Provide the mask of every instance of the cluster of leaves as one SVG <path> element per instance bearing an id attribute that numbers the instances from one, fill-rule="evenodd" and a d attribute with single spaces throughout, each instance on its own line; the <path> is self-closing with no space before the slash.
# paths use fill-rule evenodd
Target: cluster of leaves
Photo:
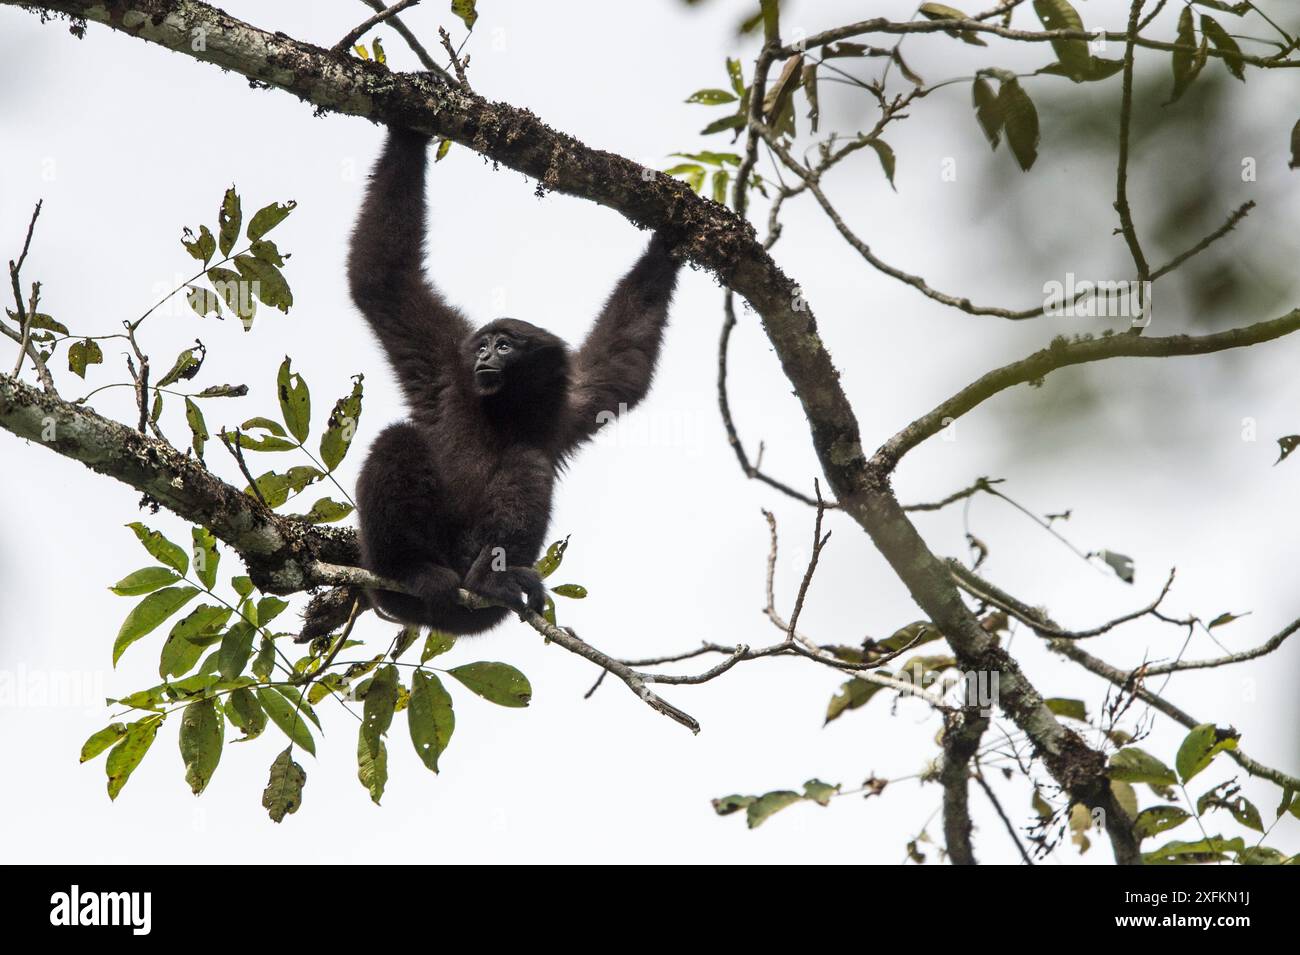
<path id="1" fill-rule="evenodd" d="M 247 244 L 237 251 L 243 219 L 241 201 L 233 185 L 226 192 L 218 211 L 216 235 L 205 225 L 201 225 L 197 236 L 188 226 L 183 230 L 182 245 L 191 256 L 202 263 L 210 288 L 186 284 L 187 300 L 196 315 L 224 317 L 222 306 L 241 321 L 246 330 L 251 329 L 258 302 L 287 314 L 293 303 L 292 292 L 281 270 L 287 258 L 266 235 L 295 209 L 297 202 L 272 203 L 258 210 L 249 220 L 244 234 Z M 218 252 L 221 257 L 215 264 L 211 261 Z"/>
<path id="2" fill-rule="evenodd" d="M 355 435 L 362 411 L 364 375 L 356 375 L 350 392 L 335 402 L 319 441 L 318 453 L 314 454 L 305 446 L 311 431 L 311 395 L 309 387 L 302 375 L 292 370 L 291 359 L 286 357 L 278 369 L 276 387 L 282 423 L 264 415 L 248 419 L 232 433 L 223 431 L 224 438 L 233 448 L 261 453 L 302 451 L 313 463 L 292 466 L 283 471 L 269 470 L 257 477 L 245 491 L 274 509 L 280 507 L 316 483 L 331 479 L 342 491 L 333 475 L 347 454 Z M 314 503 L 309 511 L 296 516 L 311 523 L 328 523 L 343 519 L 353 511 L 353 504 L 324 497 Z"/>
<path id="3" fill-rule="evenodd" d="M 133 644 L 174 620 L 160 650 L 158 670 L 161 683 L 108 702 L 143 715 L 131 722 L 115 721 L 88 737 L 80 752 L 83 763 L 107 751 L 108 794 L 115 799 L 152 745 L 168 716 L 180 712 L 179 747 L 187 783 L 196 796 L 207 787 L 220 761 L 229 725 L 242 734 L 234 742 L 256 740 L 272 722 L 290 743 L 273 761 L 262 804 L 276 823 L 299 807 L 307 773 L 293 758 L 294 746 L 315 756 L 316 743 L 312 728 L 324 732 L 315 707 L 328 698 L 363 702 L 357 753 L 359 780 L 378 804 L 388 781 L 387 736 L 395 714 L 406 710 L 410 740 L 419 760 L 435 774 L 457 722 L 452 697 L 439 676 L 448 677 L 484 699 L 505 707 L 527 707 L 533 691 L 520 670 L 501 662 L 479 661 L 441 670 L 429 662 L 453 649 L 456 637 L 432 629 L 425 633 L 418 665 L 399 661 L 420 639 L 420 627 L 403 627 L 385 652 L 360 660 L 338 660 L 339 651 L 361 646 L 345 632 L 316 641 L 305 654 L 291 660 L 283 647 L 293 647 L 292 634 L 273 631 L 270 626 L 289 606 L 275 595 L 260 595 L 247 575 L 230 578 L 231 597 L 217 592 L 221 554 L 210 530 L 194 526 L 190 551 L 140 522 L 127 525 L 156 563 L 130 573 L 110 589 L 121 597 L 142 597 L 123 621 L 113 645 L 113 666 Z M 568 539 L 554 542 L 535 566 L 547 578 L 561 566 Z M 579 584 L 554 587 L 554 593 L 577 599 L 587 594 Z M 409 682 L 402 683 L 400 666 L 412 667 Z"/>
<path id="4" fill-rule="evenodd" d="M 745 809 L 748 828 L 756 828 L 776 812 L 800 802 L 813 802 L 823 807 L 828 806 L 832 798 L 840 793 L 841 784 L 828 784 L 816 778 L 804 782 L 802 793 L 791 790 L 776 790 L 759 796 L 734 794 L 711 800 L 716 814 L 723 816 Z"/>
<path id="5" fill-rule="evenodd" d="M 456 725 L 452 699 L 439 678 L 440 672 L 484 699 L 510 708 L 527 706 L 533 692 L 525 676 L 507 663 L 479 661 L 440 671 L 428 663 L 453 648 L 455 637 L 430 630 L 407 687 L 398 676 L 398 660 L 420 636 L 417 628 L 404 628 L 387 651 L 363 661 L 335 661 L 339 651 L 359 644 L 342 634 L 325 640 L 294 661 L 282 649 L 287 633 L 271 631 L 271 624 L 289 605 L 274 595 L 259 595 L 248 576 L 230 578 L 231 598 L 217 591 L 220 553 L 210 531 L 193 527 L 191 552 L 141 523 L 128 525 L 157 564 L 133 571 L 111 588 L 117 595 L 141 598 L 122 623 L 113 647 L 114 666 L 129 647 L 181 613 L 198 598 L 207 598 L 174 623 L 161 647 L 158 670 L 162 683 L 108 702 L 144 715 L 132 722 L 115 721 L 89 737 L 80 751 L 83 763 L 107 751 L 108 794 L 115 799 L 151 747 L 166 718 L 180 711 L 179 747 L 187 783 L 196 795 L 207 787 L 220 761 L 229 724 L 242 734 L 234 742 L 253 741 L 273 722 L 290 743 L 273 763 L 263 803 L 277 822 L 300 804 L 305 772 L 291 757 L 294 746 L 314 755 L 317 749 L 312 728 L 323 729 L 314 707 L 327 697 L 363 701 L 363 715 L 358 746 L 358 777 L 377 803 L 387 782 L 386 736 L 396 712 L 407 710 L 411 742 L 420 760 L 435 773 Z"/>

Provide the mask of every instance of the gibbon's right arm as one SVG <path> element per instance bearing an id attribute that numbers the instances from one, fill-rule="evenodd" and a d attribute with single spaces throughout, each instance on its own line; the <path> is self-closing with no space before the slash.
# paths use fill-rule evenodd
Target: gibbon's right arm
<path id="1" fill-rule="evenodd" d="M 351 296 L 382 344 L 413 410 L 435 403 L 458 369 L 460 345 L 472 330 L 460 312 L 448 304 L 424 276 L 423 265 L 426 210 L 425 190 L 428 136 L 390 128 L 384 150 L 373 171 L 365 202 L 353 233 L 347 267 Z"/>

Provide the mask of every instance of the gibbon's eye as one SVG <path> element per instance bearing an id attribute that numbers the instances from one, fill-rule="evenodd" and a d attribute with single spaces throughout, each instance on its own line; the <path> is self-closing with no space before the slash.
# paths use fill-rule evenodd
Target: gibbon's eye
<path id="1" fill-rule="evenodd" d="M 497 350 L 501 353 L 506 353 L 510 351 L 512 347 L 509 341 L 503 339 L 497 342 Z"/>
<path id="2" fill-rule="evenodd" d="M 476 351 L 477 356 L 481 358 L 487 354 L 488 350 L 488 346 L 486 342 L 482 342 L 478 347 Z"/>

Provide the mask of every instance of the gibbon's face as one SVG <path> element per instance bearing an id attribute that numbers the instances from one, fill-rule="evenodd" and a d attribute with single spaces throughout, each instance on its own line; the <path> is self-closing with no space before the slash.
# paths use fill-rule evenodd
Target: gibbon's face
<path id="1" fill-rule="evenodd" d="M 495 396 L 507 391 L 520 392 L 544 386 L 563 375 L 567 367 L 567 350 L 561 339 L 530 323 L 515 319 L 498 319 L 475 332 L 466 343 L 467 357 L 472 370 L 475 391 L 481 397 Z"/>

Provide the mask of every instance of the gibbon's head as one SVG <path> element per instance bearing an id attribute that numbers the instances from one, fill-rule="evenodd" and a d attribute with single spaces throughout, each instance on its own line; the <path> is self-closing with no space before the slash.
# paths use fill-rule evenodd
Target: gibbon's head
<path id="1" fill-rule="evenodd" d="M 496 396 L 529 399 L 547 397 L 561 392 L 568 381 L 569 351 L 563 340 L 543 329 L 522 320 L 502 318 L 485 325 L 470 336 L 465 345 L 466 360 L 471 371 L 476 394 L 484 398 Z"/>

